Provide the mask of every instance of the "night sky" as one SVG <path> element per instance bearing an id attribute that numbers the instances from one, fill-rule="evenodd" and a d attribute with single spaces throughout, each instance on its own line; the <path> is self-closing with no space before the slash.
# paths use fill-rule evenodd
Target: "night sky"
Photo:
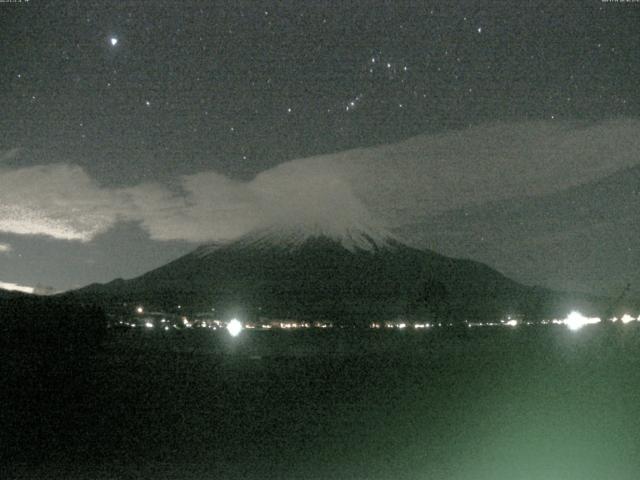
<path id="1" fill-rule="evenodd" d="M 347 221 L 363 209 L 387 227 L 423 238 L 436 227 L 427 219 L 450 212 L 460 221 L 447 223 L 448 232 L 464 227 L 464 210 L 524 196 L 551 198 L 578 186 L 586 189 L 639 164 L 640 3 L 580 2 L 321 2 L 91 1 L 0 1 L 0 109 L 0 282 L 32 286 L 40 284 L 60 289 L 140 274 L 193 249 L 199 243 L 231 238 L 248 231 L 268 217 L 318 215 L 344 209 Z M 451 255 L 474 257 L 475 239 L 471 239 Z M 632 244 L 616 245 L 609 250 L 629 254 Z M 556 256 L 562 258 L 567 244 L 555 242 Z M 606 281 L 583 288 L 607 289 Z M 544 279 L 531 274 L 529 280 L 544 283 Z"/>

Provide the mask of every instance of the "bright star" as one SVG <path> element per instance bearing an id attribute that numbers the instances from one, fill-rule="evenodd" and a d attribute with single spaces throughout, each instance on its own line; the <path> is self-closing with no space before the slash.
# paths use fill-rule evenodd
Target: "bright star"
<path id="1" fill-rule="evenodd" d="M 111 37 L 109 41 L 112 46 L 116 46 L 118 42 L 118 39 L 115 37 Z"/>

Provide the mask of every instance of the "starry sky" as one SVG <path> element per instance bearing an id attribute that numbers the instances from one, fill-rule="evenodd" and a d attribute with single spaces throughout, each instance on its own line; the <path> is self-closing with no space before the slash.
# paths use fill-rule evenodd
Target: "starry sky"
<path id="1" fill-rule="evenodd" d="M 546 195 L 598 180 L 639 163 L 635 151 L 640 105 L 637 84 L 640 72 L 640 3 L 595 1 L 535 2 L 458 1 L 454 2 L 225 2 L 145 0 L 28 0 L 0 3 L 0 76 L 0 283 L 65 288 L 139 274 L 193 249 L 196 244 L 243 234 L 260 218 L 285 208 L 281 200 L 309 196 L 329 211 L 346 205 L 345 212 L 367 210 L 393 228 L 419 224 L 422 217 L 521 195 Z M 446 192 L 461 180 L 474 180 L 452 206 Z"/>

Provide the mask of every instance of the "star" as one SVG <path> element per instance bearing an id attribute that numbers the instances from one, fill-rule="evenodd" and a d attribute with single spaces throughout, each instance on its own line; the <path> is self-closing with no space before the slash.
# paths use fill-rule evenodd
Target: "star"
<path id="1" fill-rule="evenodd" d="M 111 37 L 109 40 L 111 46 L 116 46 L 118 43 L 118 38 L 116 37 Z"/>

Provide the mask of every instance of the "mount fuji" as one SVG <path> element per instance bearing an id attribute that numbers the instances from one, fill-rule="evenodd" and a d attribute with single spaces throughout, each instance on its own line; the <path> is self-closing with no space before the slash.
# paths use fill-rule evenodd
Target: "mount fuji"
<path id="1" fill-rule="evenodd" d="M 272 318 L 322 319 L 355 324 L 395 318 L 454 321 L 499 319 L 509 315 L 536 318 L 565 315 L 569 310 L 578 306 L 592 313 L 598 307 L 591 297 L 558 293 L 541 288 L 525 286 L 478 262 L 449 258 L 430 251 L 410 247 L 383 228 L 358 225 L 349 228 L 329 229 L 317 224 L 279 225 L 258 229 L 232 241 L 204 245 L 175 261 L 130 280 L 118 279 L 106 284 L 94 284 L 66 295 L 105 305 L 120 305 L 124 302 L 140 302 L 149 307 L 173 312 L 180 304 L 183 311 L 215 310 L 220 316 L 241 314 L 246 318 L 261 316 Z"/>

